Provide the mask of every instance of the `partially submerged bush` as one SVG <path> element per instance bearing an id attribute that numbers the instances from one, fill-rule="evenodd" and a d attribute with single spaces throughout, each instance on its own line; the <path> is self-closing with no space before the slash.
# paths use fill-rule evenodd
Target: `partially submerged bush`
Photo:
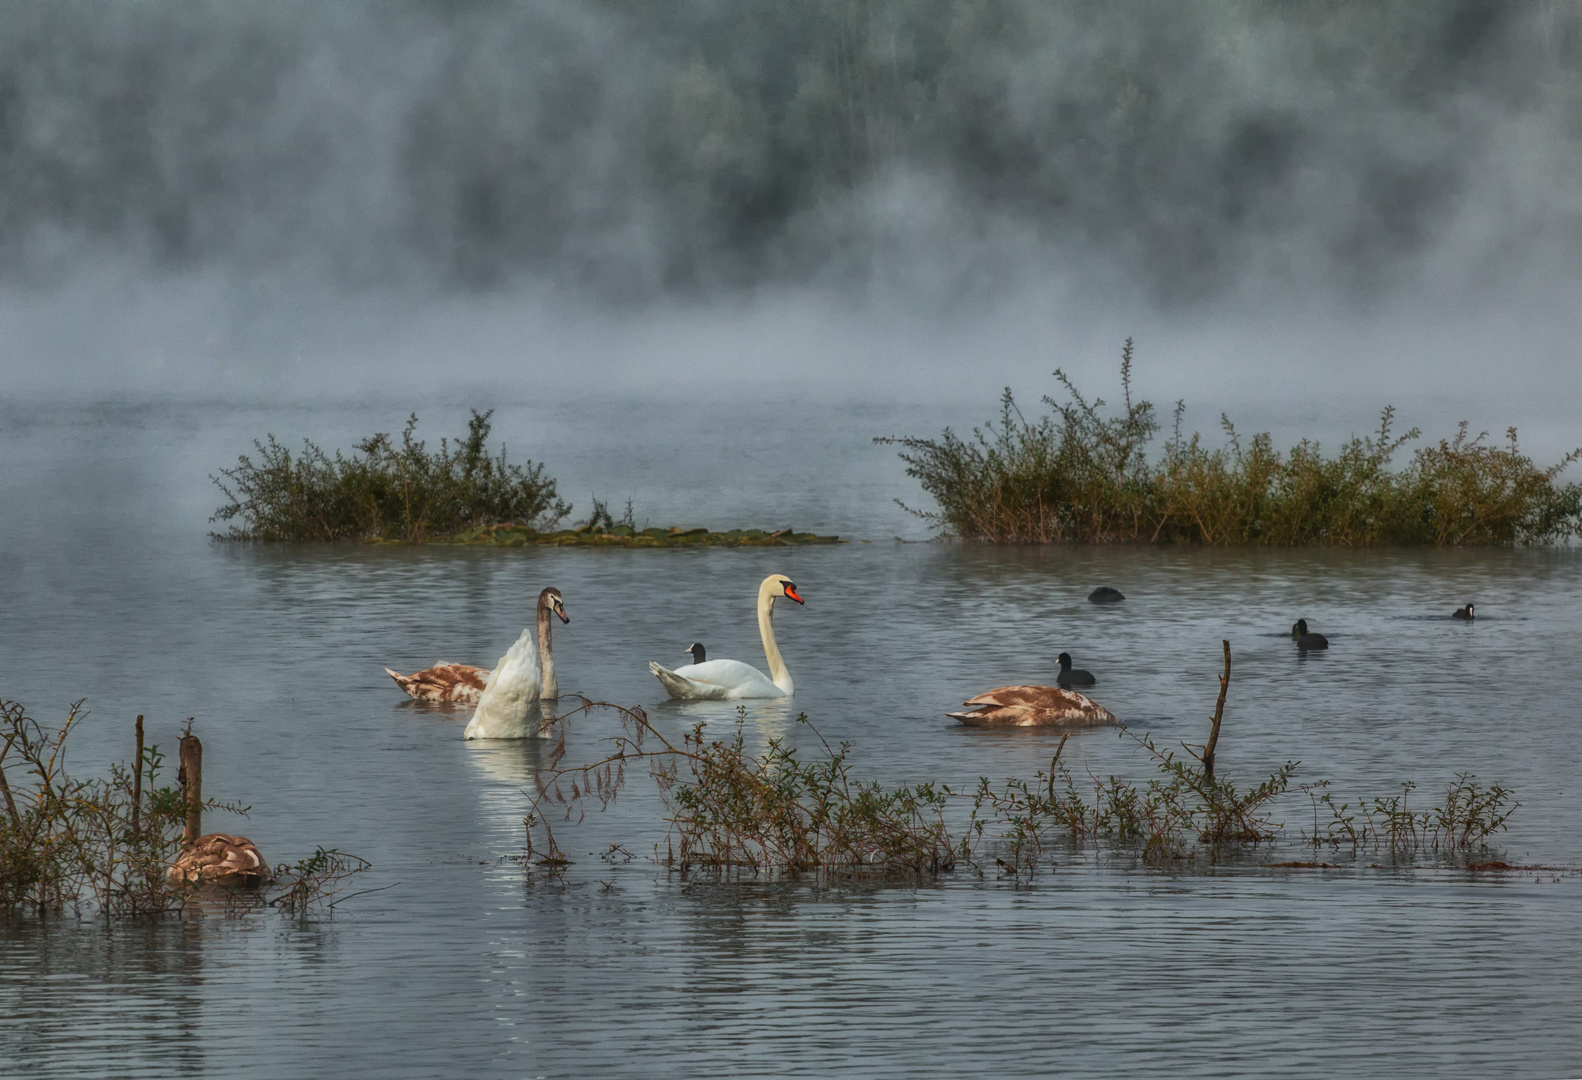
<path id="1" fill-rule="evenodd" d="M 1473 774 L 1462 772 L 1446 787 L 1445 801 L 1414 813 L 1408 806 L 1408 797 L 1417 785 L 1404 781 L 1401 795 L 1359 800 L 1354 809 L 1349 803 L 1336 804 L 1328 780 L 1303 787 L 1313 801 L 1313 832 L 1305 835 L 1310 845 L 1407 853 L 1421 850 L 1450 852 L 1465 851 L 1484 845 L 1493 834 L 1506 831 L 1508 818 L 1520 804 L 1512 801 L 1511 791 L 1497 784 L 1484 789 Z"/>
<path id="2" fill-rule="evenodd" d="M 927 784 L 886 788 L 875 782 L 852 781 L 848 769 L 849 742 L 832 749 L 802 713 L 797 719 L 813 732 L 819 747 L 814 761 L 804 761 L 780 739 L 772 739 L 763 755 L 746 754 L 741 721 L 730 740 L 707 742 L 702 724 L 686 735 L 688 776 L 676 779 L 671 792 L 674 865 L 683 870 L 697 867 L 725 871 L 735 868 L 793 873 L 822 870 L 936 873 L 953 867 L 952 845 L 942 817 L 950 791 Z"/>
<path id="3" fill-rule="evenodd" d="M 542 831 L 547 861 L 562 861 L 541 805 L 556 801 L 572 808 L 591 795 L 607 806 L 623 786 L 627 762 L 646 762 L 665 796 L 670 812 L 666 863 L 680 870 L 701 869 L 727 875 L 739 871 L 795 875 L 809 872 L 934 874 L 953 868 L 956 853 L 943 816 L 951 791 L 931 784 L 886 788 L 876 783 L 855 781 L 849 776 L 849 742 L 832 748 L 802 713 L 796 720 L 814 734 L 818 748 L 812 760 L 804 760 L 783 739 L 771 739 L 762 755 L 747 753 L 743 728 L 745 711 L 740 709 L 734 736 L 721 742 L 708 740 L 701 722 L 684 735 L 678 747 L 654 729 L 641 708 L 628 709 L 585 701 L 577 711 L 611 708 L 621 716 L 626 734 L 615 739 L 614 753 L 589 765 L 561 769 L 563 737 L 537 781 L 538 795 L 526 821 L 530 856 L 534 855 L 533 831 Z"/>
<path id="4" fill-rule="evenodd" d="M 623 728 L 610 753 L 591 764 L 564 766 L 565 732 L 534 781 L 537 793 L 526 819 L 528 859 L 556 869 L 567 862 L 555 841 L 547 809 L 563 804 L 567 820 L 579 814 L 589 798 L 607 807 L 624 787 L 627 764 L 645 764 L 665 799 L 668 833 L 662 862 L 680 871 L 701 870 L 721 875 L 877 874 L 918 879 L 988 862 L 1013 875 L 1035 873 L 1050 850 L 1103 849 L 1156 863 L 1261 849 L 1286 838 L 1283 824 L 1271 819 L 1276 801 L 1288 792 L 1299 763 L 1290 761 L 1245 789 L 1215 772 L 1214 761 L 1230 676 L 1229 642 L 1223 644 L 1225 666 L 1210 734 L 1203 747 L 1183 745 L 1185 756 L 1123 729 L 1160 775 L 1140 783 L 1091 773 L 1080 783 L 1060 760 L 1069 735 L 1063 736 L 1047 771 L 995 784 L 983 777 L 971 794 L 931 783 L 887 787 L 849 777 L 849 742 L 833 747 L 800 715 L 817 742 L 805 756 L 776 738 L 758 755 L 746 752 L 742 710 L 732 738 L 710 741 L 699 723 L 675 745 L 651 725 L 644 710 L 582 700 L 572 714 L 605 708 L 620 714 Z M 1460 774 L 1442 804 L 1408 812 L 1403 795 L 1365 803 L 1362 821 L 1331 801 L 1325 781 L 1302 788 L 1314 799 L 1314 833 L 1301 838 L 1314 845 L 1385 848 L 1397 856 L 1426 852 L 1462 854 L 1484 846 L 1517 807 L 1504 787 L 1481 788 L 1470 774 Z M 950 807 L 964 804 L 961 831 L 952 832 Z M 1320 830 L 1319 807 L 1330 809 L 1334 820 Z"/>
<path id="5" fill-rule="evenodd" d="M 72 706 L 60 728 L 48 729 L 30 717 L 19 702 L 0 700 L 0 920 L 29 912 L 41 917 L 88 908 L 109 919 L 177 913 L 201 889 L 197 884 L 172 884 L 165 873 L 182 849 L 182 833 L 191 809 L 181 788 L 159 785 L 164 759 L 156 745 L 142 746 L 132 768 L 112 764 L 108 779 L 74 779 L 66 770 L 66 741 L 85 715 L 80 701 Z M 358 857 L 321 849 L 310 859 L 276 868 L 273 890 L 254 890 L 239 898 L 242 907 L 267 903 L 301 918 L 323 904 L 342 880 L 368 867 Z M 247 813 L 246 807 L 203 799 L 202 809 Z"/>
<path id="6" fill-rule="evenodd" d="M 273 893 L 264 903 L 298 919 L 303 919 L 321 909 L 333 909 L 341 900 L 330 900 L 339 890 L 340 884 L 369 869 L 372 864 L 358 856 L 322 847 L 316 849 L 313 855 L 294 864 L 281 864 L 274 870 Z"/>
<path id="7" fill-rule="evenodd" d="M 217 510 L 211 521 L 240 521 L 224 533 L 212 533 L 218 539 L 272 541 L 290 540 L 389 539 L 416 541 L 505 522 L 551 530 L 572 508 L 557 497 L 556 485 L 539 464 L 511 465 L 502 446 L 497 458 L 488 455 L 492 411 L 473 411 L 467 435 L 453 445 L 445 438 L 435 453 L 413 437 L 418 418 L 412 413 L 398 443 L 381 432 L 357 444 L 351 458 L 337 450 L 332 458 L 310 440 L 296 456 L 269 435 L 264 443 L 255 442 L 259 460 L 241 455 L 236 466 L 212 479 L 230 501 Z"/>
<path id="8" fill-rule="evenodd" d="M 132 770 L 116 764 L 108 780 L 78 780 L 67 774 L 65 758 L 66 741 L 83 716 L 82 701 L 73 704 L 59 729 L 47 729 L 28 716 L 19 702 L 0 700 L 0 793 L 5 803 L 5 818 L 0 823 L 0 918 L 28 908 L 40 916 L 78 907 L 86 900 L 108 915 L 154 914 L 179 908 L 188 890 L 169 887 L 165 871 L 179 852 L 187 808 L 180 789 L 157 786 L 164 760 L 156 745 L 147 747 Z M 13 767 L 29 780 L 15 789 L 6 774 Z M 209 802 L 208 809 L 238 809 Z"/>
<path id="9" fill-rule="evenodd" d="M 1305 440 L 1282 456 L 1266 432 L 1244 441 L 1222 414 L 1227 446 L 1209 450 L 1199 434 L 1181 435 L 1182 403 L 1176 406 L 1174 432 L 1155 461 L 1146 453 L 1161 426 L 1151 402 L 1131 399 L 1132 342 L 1127 339 L 1121 365 L 1124 413 L 1106 417 L 1102 398 L 1089 402 L 1062 371 L 1055 372 L 1069 400 L 1042 399 L 1054 411 L 1029 422 L 1008 387 L 1002 395 L 1000 420 L 975 429 L 967 440 L 948 429 L 937 439 L 883 437 L 876 442 L 897 445 L 908 472 L 938 504 L 938 511 L 913 511 L 950 536 L 1007 543 L 1177 541 L 1219 545 L 1265 544 L 1278 546 L 1419 544 L 1462 545 L 1555 543 L 1582 534 L 1582 484 L 1558 484 L 1558 474 L 1582 454 L 1579 449 L 1546 469 L 1520 452 L 1514 427 L 1504 447 L 1486 443 L 1486 432 L 1470 438 L 1464 421 L 1454 438 L 1418 448 L 1405 469 L 1391 469 L 1395 453 L 1420 436 L 1418 428 L 1393 436 L 1394 408 L 1384 408 L 1377 437 L 1352 438 L 1327 458 L 1317 443 Z"/>
<path id="10" fill-rule="evenodd" d="M 983 838 L 986 823 L 997 826 L 994 838 L 1003 849 L 1002 865 L 1013 872 L 1032 871 L 1050 842 L 1105 843 L 1118 850 L 1137 851 L 1144 859 L 1185 858 L 1197 844 L 1212 850 L 1263 844 L 1277 840 L 1281 827 L 1269 819 L 1269 803 L 1287 790 L 1298 764 L 1289 761 L 1263 781 L 1244 792 L 1225 779 L 1191 765 L 1174 752 L 1157 746 L 1148 735 L 1138 736 L 1123 730 L 1150 758 L 1162 775 L 1139 785 L 1112 775 L 1102 778 L 1089 773 L 1093 797 L 1087 801 L 1057 754 L 1048 773 L 1040 772 L 1032 783 L 1012 777 L 997 788 L 983 777 L 974 796 L 971 826 L 975 840 Z"/>

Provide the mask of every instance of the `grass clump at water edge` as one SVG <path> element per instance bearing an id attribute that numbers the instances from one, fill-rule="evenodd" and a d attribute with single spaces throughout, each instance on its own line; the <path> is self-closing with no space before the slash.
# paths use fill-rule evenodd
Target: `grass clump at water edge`
<path id="1" fill-rule="evenodd" d="M 1266 432 L 1245 440 L 1222 413 L 1227 446 L 1209 449 L 1197 432 L 1187 439 L 1180 430 L 1185 405 L 1177 402 L 1173 432 L 1156 458 L 1148 452 L 1162 425 L 1152 403 L 1131 398 L 1132 341 L 1128 339 L 1121 354 L 1122 413 L 1105 416 L 1103 399 L 1088 400 L 1060 369 L 1054 373 L 1067 399 L 1042 398 L 1052 411 L 1029 421 L 1008 387 L 1002 396 L 1000 417 L 963 438 L 947 428 L 939 438 L 887 437 L 875 441 L 898 446 L 907 471 L 937 503 L 937 511 L 913 511 L 948 536 L 1006 543 L 1173 541 L 1218 545 L 1496 545 L 1557 543 L 1582 534 L 1582 484 L 1559 484 L 1558 474 L 1582 454 L 1579 449 L 1545 469 L 1520 452 L 1514 427 L 1508 429 L 1506 445 L 1489 444 L 1486 432 L 1470 438 L 1465 421 L 1453 437 L 1417 448 L 1405 468 L 1392 468 L 1395 455 L 1422 434 L 1416 428 L 1394 435 L 1395 410 L 1384 408 L 1377 436 L 1354 437 L 1328 457 L 1317 443 L 1305 439 L 1282 456 Z"/>
<path id="2" fill-rule="evenodd" d="M 473 411 L 466 436 L 452 444 L 447 438 L 432 452 L 414 434 L 418 418 L 412 413 L 398 442 L 382 432 L 358 443 L 351 457 L 336 451 L 332 457 L 308 439 L 296 455 L 271 436 L 256 444 L 257 459 L 241 454 L 236 465 L 212 479 L 229 501 L 215 512 L 213 522 L 239 522 L 214 537 L 225 540 L 304 541 L 391 539 L 418 541 L 504 522 L 550 530 L 573 509 L 558 498 L 556 484 L 540 464 L 512 465 L 502 447 L 496 457 L 488 453 L 492 411 Z"/>

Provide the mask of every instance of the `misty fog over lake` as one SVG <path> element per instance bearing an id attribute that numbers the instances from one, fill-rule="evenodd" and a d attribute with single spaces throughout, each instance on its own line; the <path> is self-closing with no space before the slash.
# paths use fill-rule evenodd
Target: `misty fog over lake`
<path id="1" fill-rule="evenodd" d="M 1576 545 L 1392 548 L 977 543 L 938 535 L 932 501 L 881 437 L 962 434 L 998 417 L 1004 387 L 1034 420 L 1060 369 L 1109 416 L 1122 409 L 1121 343 L 1136 342 L 1130 392 L 1214 448 L 1269 431 L 1275 450 L 1375 433 L 1385 405 L 1428 446 L 1468 425 L 1548 468 L 1582 443 L 1582 0 L 783 0 L 17 1 L 0 5 L 0 690 L 47 727 L 87 699 L 68 761 L 85 778 L 131 757 L 134 715 L 171 759 L 188 716 L 205 743 L 204 795 L 252 809 L 203 819 L 290 863 L 331 846 L 373 863 L 347 890 L 378 889 L 306 922 L 203 904 L 162 920 L 117 922 L 83 911 L 0 920 L 0 1073 L 35 1076 L 785 1075 L 1582 1075 L 1578 950 L 1582 555 Z M 1050 769 L 1058 733 L 972 730 L 945 716 L 991 686 L 1053 683 L 1062 650 L 1099 676 L 1093 699 L 1169 748 L 1204 741 L 1226 639 L 1235 656 L 1218 767 L 1247 786 L 1297 761 L 1270 852 L 1161 863 L 1094 844 L 1049 852 L 1032 878 L 980 854 L 976 868 L 910 882 L 688 877 L 665 865 L 667 803 L 641 769 L 612 807 L 554 827 L 571 863 L 561 875 L 523 864 L 524 822 L 552 753 L 547 740 L 463 741 L 472 708 L 411 703 L 384 671 L 496 663 L 555 585 L 572 620 L 553 629 L 561 687 L 648 713 L 664 733 L 735 731 L 734 703 L 669 700 L 647 663 L 681 666 L 688 643 L 762 667 L 753 590 L 778 572 L 807 600 L 773 609 L 794 697 L 742 703 L 745 746 L 815 748 L 801 712 L 866 781 L 973 786 Z M 841 545 L 678 549 L 215 541 L 218 477 L 268 436 L 348 454 L 376 431 L 456 444 L 474 410 L 493 410 L 489 450 L 543 466 L 579 526 L 601 505 L 633 525 L 839 535 Z M 1410 793 L 1422 811 L 1463 771 L 1521 803 L 1479 859 L 1340 857 L 1296 840 L 1321 808 L 1298 785 L 1330 780 L 1337 802 Z M 1079 776 L 1147 778 L 1135 746 L 1107 727 L 1073 734 L 1061 757 Z M 568 722 L 566 761 L 597 759 L 619 723 L 598 712 Z M 1300 653 L 1286 631 L 1303 617 L 1330 647 Z M 1113 608 L 1086 602 L 1104 584 L 1126 593 Z"/>

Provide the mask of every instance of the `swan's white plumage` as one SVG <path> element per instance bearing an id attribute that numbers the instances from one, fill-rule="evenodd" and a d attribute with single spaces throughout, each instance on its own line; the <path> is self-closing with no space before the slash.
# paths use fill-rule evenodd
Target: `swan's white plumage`
<path id="1" fill-rule="evenodd" d="M 539 733 L 540 707 L 540 670 L 533 628 L 524 629 L 517 640 L 493 668 L 480 696 L 478 706 L 464 733 L 464 739 L 518 739 L 531 737 Z"/>
<path id="2" fill-rule="evenodd" d="M 729 700 L 779 698 L 789 695 L 757 669 L 741 661 L 720 659 L 670 670 L 650 661 L 650 668 L 673 698 L 692 700 Z"/>
<path id="3" fill-rule="evenodd" d="M 672 698 L 683 700 L 740 700 L 790 697 L 794 691 L 794 683 L 779 651 L 772 628 L 772 616 L 775 599 L 783 595 L 797 603 L 802 602 L 789 578 L 779 574 L 771 574 L 760 583 L 757 602 L 758 623 L 770 674 L 766 675 L 749 664 L 727 659 L 705 661 L 671 670 L 651 661 L 650 668 Z"/>

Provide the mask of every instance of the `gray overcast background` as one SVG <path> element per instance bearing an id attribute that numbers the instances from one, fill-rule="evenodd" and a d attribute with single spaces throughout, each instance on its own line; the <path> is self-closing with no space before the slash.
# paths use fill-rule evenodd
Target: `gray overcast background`
<path id="1" fill-rule="evenodd" d="M 1578 399 L 1576 285 L 1582 277 L 1582 4 L 1574 0 L 1209 0 L 1193 3 L 1013 0 L 560 0 L 552 3 L 12 2 L 0 4 L 0 389 L 11 396 L 399 394 L 445 386 L 723 388 L 768 381 L 919 396 L 973 393 L 988 407 L 1002 382 L 1042 391 L 1054 364 L 1111 379 L 1120 338 L 1135 333 L 1145 390 L 1202 404 L 1324 395 L 1372 406 L 1407 393 L 1501 407 L 1475 423 L 1501 425 Z"/>

